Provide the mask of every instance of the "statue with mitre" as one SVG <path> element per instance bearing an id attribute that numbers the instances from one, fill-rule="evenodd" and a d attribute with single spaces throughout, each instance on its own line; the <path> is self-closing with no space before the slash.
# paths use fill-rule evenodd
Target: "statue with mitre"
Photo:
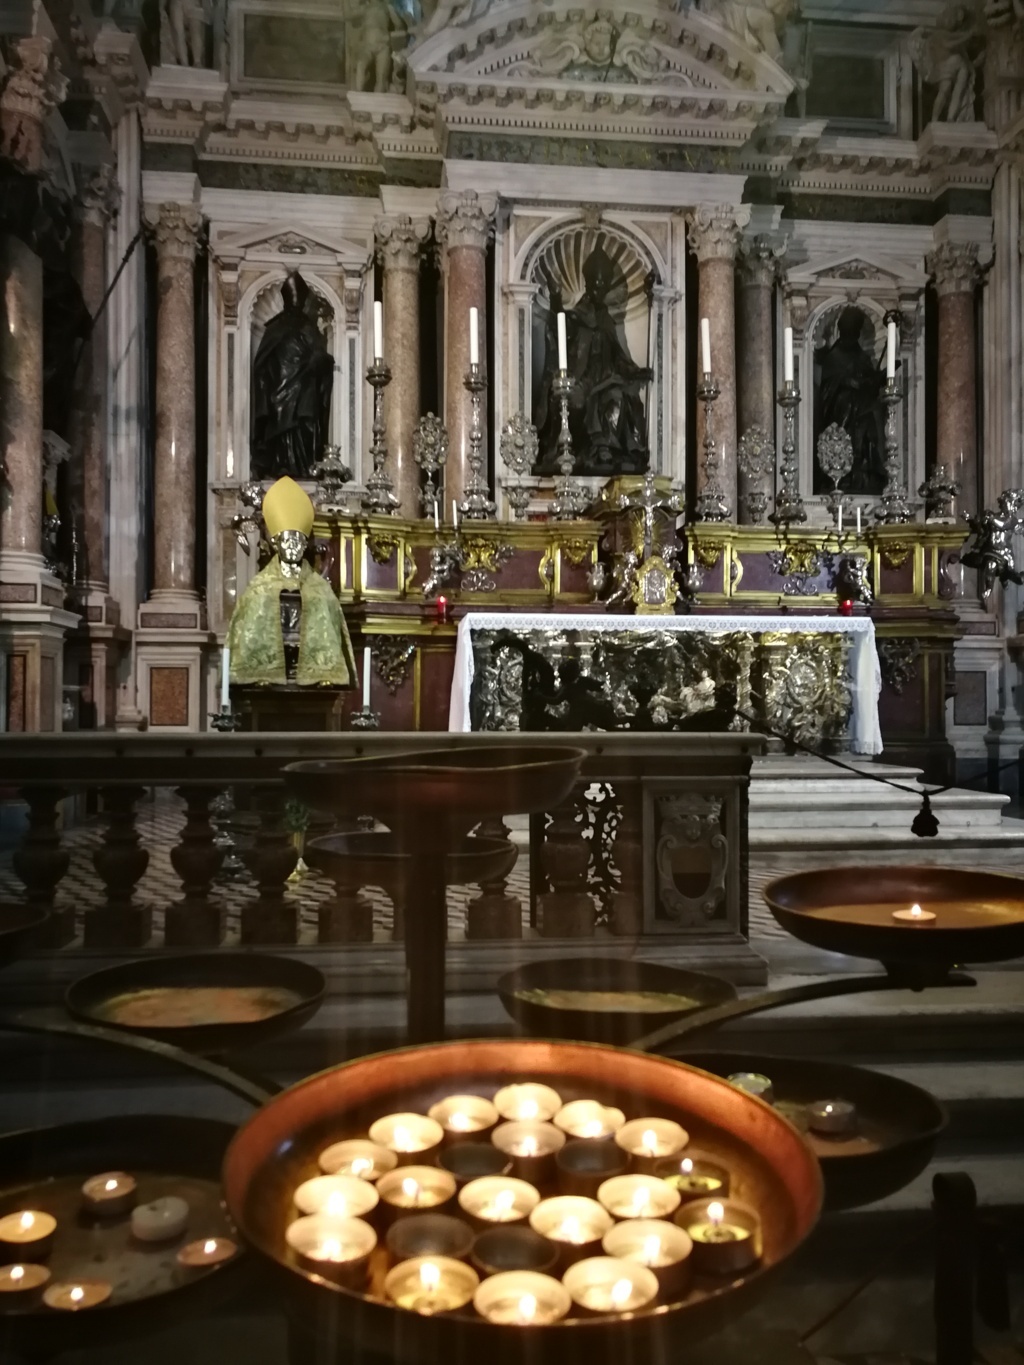
<path id="1" fill-rule="evenodd" d="M 349 634 L 338 601 L 329 583 L 315 572 L 305 557 L 314 520 L 314 507 L 307 493 L 287 475 L 275 482 L 263 497 L 262 514 L 269 542 L 275 553 L 269 563 L 249 583 L 233 611 L 225 642 L 230 651 L 230 682 L 241 685 L 283 685 L 293 681 L 301 686 L 354 686 L 356 671 Z M 286 647 L 297 637 L 297 655 L 292 678 Z"/>

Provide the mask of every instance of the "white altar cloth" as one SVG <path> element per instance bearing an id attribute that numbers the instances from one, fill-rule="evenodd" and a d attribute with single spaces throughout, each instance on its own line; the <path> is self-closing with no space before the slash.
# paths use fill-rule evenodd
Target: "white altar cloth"
<path id="1" fill-rule="evenodd" d="M 638 616 L 555 613 L 468 613 L 459 624 L 450 703 L 449 731 L 470 732 L 470 697 L 474 671 L 472 632 L 480 630 L 529 630 L 656 631 L 722 633 L 738 632 L 843 633 L 852 635 L 848 664 L 848 684 L 851 693 L 850 746 L 854 753 L 872 755 L 881 753 L 883 747 L 878 715 L 878 699 L 882 685 L 873 622 L 866 617 L 763 615 L 740 615 Z"/>

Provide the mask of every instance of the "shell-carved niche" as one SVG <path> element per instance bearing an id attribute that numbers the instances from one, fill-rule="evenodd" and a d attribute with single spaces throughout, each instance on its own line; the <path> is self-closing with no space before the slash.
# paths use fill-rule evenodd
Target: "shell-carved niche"
<path id="1" fill-rule="evenodd" d="M 656 276 L 649 258 L 623 233 L 605 224 L 583 224 L 566 228 L 542 243 L 526 265 L 526 279 L 539 287 L 532 318 L 532 413 L 540 438 L 539 473 L 555 472 L 560 413 L 551 385 L 557 365 L 555 312 L 565 311 L 569 341 L 569 372 L 577 383 L 569 404 L 576 473 L 598 476 L 645 471 L 649 461 L 647 418 L 650 382 L 653 376 L 652 291 Z"/>
<path id="2" fill-rule="evenodd" d="M 813 377 L 813 440 L 816 453 L 821 434 L 834 424 L 848 432 L 853 448 L 853 464 L 849 474 L 840 480 L 840 489 L 853 494 L 880 495 L 885 488 L 885 409 L 880 396 L 885 380 L 885 352 L 886 330 L 883 310 L 865 300 L 836 302 L 823 310 L 812 330 Z M 815 452 L 813 492 L 821 495 L 831 489 L 831 481 L 820 466 Z"/>
<path id="3" fill-rule="evenodd" d="M 266 326 L 270 319 L 283 310 L 281 287 L 283 280 L 275 280 L 264 285 L 255 296 L 250 312 L 250 356 L 255 357 Z M 316 280 L 303 273 L 303 278 L 309 289 L 306 309 L 330 348 L 334 339 L 334 311 L 329 301 L 320 291 Z"/>

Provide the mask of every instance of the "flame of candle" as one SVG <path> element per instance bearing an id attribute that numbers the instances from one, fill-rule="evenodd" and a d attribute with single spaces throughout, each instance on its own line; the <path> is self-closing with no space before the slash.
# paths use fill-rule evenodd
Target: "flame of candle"
<path id="1" fill-rule="evenodd" d="M 119 1182 L 113 1178 L 106 1181 L 104 1187 L 105 1191 L 110 1192 L 115 1191 L 118 1187 Z"/>
<path id="2" fill-rule="evenodd" d="M 409 1129 L 403 1125 L 397 1125 L 393 1132 L 393 1145 L 399 1150 L 404 1151 L 408 1151 L 412 1150 L 412 1135 Z"/>
<path id="3" fill-rule="evenodd" d="M 209 1255 L 213 1255 L 217 1249 L 217 1243 L 215 1239 L 209 1239 L 204 1242 L 203 1249 L 204 1254 Z"/>
<path id="4" fill-rule="evenodd" d="M 600 1137 L 603 1131 L 603 1125 L 600 1119 L 595 1118 L 580 1125 L 579 1134 L 582 1138 Z"/>
<path id="5" fill-rule="evenodd" d="M 532 1322 L 536 1314 L 537 1306 L 537 1302 L 536 1297 L 531 1294 L 525 1294 L 519 1299 L 518 1312 L 520 1321 L 526 1323 Z"/>
<path id="6" fill-rule="evenodd" d="M 322 1259 L 336 1261 L 341 1259 L 342 1250 L 340 1240 L 336 1238 L 326 1238 L 321 1244 Z"/>
<path id="7" fill-rule="evenodd" d="M 414 1178 L 408 1177 L 403 1179 L 401 1187 L 403 1195 L 408 1199 L 414 1203 L 418 1202 L 420 1193 L 420 1187 L 418 1182 Z"/>
<path id="8" fill-rule="evenodd" d="M 427 1262 L 420 1267 L 420 1281 L 424 1290 L 434 1291 L 439 1287 L 441 1278 L 441 1270 L 435 1263 Z"/>
<path id="9" fill-rule="evenodd" d="M 537 1139 L 532 1136 L 526 1136 L 518 1146 L 517 1155 L 525 1157 L 532 1157 L 537 1155 L 538 1149 Z"/>
<path id="10" fill-rule="evenodd" d="M 335 1191 L 329 1195 L 322 1210 L 325 1214 L 342 1217 L 346 1216 L 348 1206 L 346 1198 L 342 1193 Z"/>
<path id="11" fill-rule="evenodd" d="M 833 1113 L 833 1106 L 830 1102 L 824 1106 L 824 1114 L 829 1115 Z"/>
<path id="12" fill-rule="evenodd" d="M 462 1111 L 456 1111 L 449 1116 L 448 1122 L 449 1128 L 456 1131 L 463 1132 L 469 1131 L 472 1126 L 472 1121 L 469 1115 Z"/>
<path id="13" fill-rule="evenodd" d="M 583 1234 L 579 1218 L 571 1214 L 565 1218 L 561 1224 L 559 1231 L 561 1239 L 573 1243 L 580 1243 L 583 1239 Z"/>
<path id="14" fill-rule="evenodd" d="M 22 1213 L 19 1221 L 21 1230 L 28 1231 L 33 1227 L 35 1222 L 35 1218 L 33 1213 L 27 1211 Z"/>
<path id="15" fill-rule="evenodd" d="M 911 908 L 911 914 L 915 917 L 920 917 L 923 913 L 922 909 L 920 905 L 915 903 Z"/>
<path id="16" fill-rule="evenodd" d="M 363 1157 L 356 1157 L 351 1164 L 351 1172 L 354 1177 L 363 1177 L 369 1173 L 373 1168 L 373 1163 L 370 1159 Z"/>
<path id="17" fill-rule="evenodd" d="M 684 1158 L 681 1164 L 681 1170 L 684 1175 L 690 1175 L 693 1171 L 693 1161 L 689 1158 Z"/>
<path id="18" fill-rule="evenodd" d="M 615 1308 L 621 1308 L 627 1303 L 632 1293 L 632 1284 L 629 1279 L 623 1278 L 614 1283 L 611 1287 L 610 1292 L 610 1296 L 612 1303 Z"/>
<path id="19" fill-rule="evenodd" d="M 644 1238 L 642 1246 L 642 1258 L 645 1264 L 653 1266 L 660 1256 L 661 1252 L 661 1238 L 655 1234 Z"/>
<path id="20" fill-rule="evenodd" d="M 725 1213 L 724 1207 L 722 1203 L 716 1201 L 710 1204 L 707 1209 L 707 1214 L 709 1221 L 712 1225 L 718 1225 L 722 1223 L 724 1219 Z"/>
<path id="21" fill-rule="evenodd" d="M 73 1302 L 78 1302 L 82 1300 L 85 1292 L 83 1288 L 79 1286 L 75 1286 L 70 1290 L 69 1297 Z"/>
<path id="22" fill-rule="evenodd" d="M 23 1266 L 19 1265 L 15 1265 L 11 1270 L 10 1277 L 13 1281 L 19 1281 L 24 1278 L 25 1270 Z"/>
<path id="23" fill-rule="evenodd" d="M 645 1210 L 650 1202 L 651 1197 L 651 1193 L 649 1189 L 645 1187 L 640 1187 L 635 1190 L 632 1201 L 632 1205 L 634 1212 L 638 1214 Z"/>
<path id="24" fill-rule="evenodd" d="M 494 1209 L 497 1214 L 504 1214 L 512 1211 L 515 1203 L 515 1193 L 513 1190 L 505 1189 L 497 1192 L 494 1201 Z"/>
<path id="25" fill-rule="evenodd" d="M 645 1130 L 642 1135 L 642 1145 L 648 1154 L 654 1156 L 657 1151 L 658 1141 L 656 1132 L 653 1130 Z"/>
<path id="26" fill-rule="evenodd" d="M 522 1120 L 531 1120 L 537 1118 L 539 1113 L 539 1107 L 536 1101 L 532 1098 L 521 1101 L 519 1108 L 519 1118 Z"/>

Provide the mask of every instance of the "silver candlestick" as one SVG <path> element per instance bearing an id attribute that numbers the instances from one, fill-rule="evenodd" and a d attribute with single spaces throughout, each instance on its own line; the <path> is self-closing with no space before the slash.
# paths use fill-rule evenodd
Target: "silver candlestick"
<path id="1" fill-rule="evenodd" d="M 359 711 L 352 714 L 349 723 L 349 728 L 355 730 L 380 730 L 379 715 L 368 707 L 362 707 Z"/>
<path id="2" fill-rule="evenodd" d="M 551 517 L 556 520 L 578 520 L 584 516 L 589 505 L 590 497 L 587 489 L 576 480 L 573 473 L 575 464 L 569 420 L 569 398 L 575 386 L 575 380 L 566 369 L 558 369 L 552 384 L 552 391 L 560 402 L 560 427 L 557 445 L 558 451 L 557 463 L 560 472 L 555 484 L 555 496 L 551 505 Z"/>
<path id="3" fill-rule="evenodd" d="M 351 471 L 342 458 L 341 446 L 336 445 L 327 445 L 322 458 L 313 469 L 312 473 L 317 486 L 316 510 L 328 514 L 345 514 L 349 511 L 343 489 L 345 484 L 353 479 Z"/>
<path id="4" fill-rule="evenodd" d="M 366 482 L 366 489 L 361 500 L 362 509 L 369 513 L 393 515 L 399 507 L 399 500 L 394 492 L 393 484 L 385 469 L 388 453 L 385 439 L 386 427 L 383 412 L 384 390 L 392 378 L 390 369 L 379 356 L 367 370 L 366 377 L 374 390 L 371 456 L 373 463 L 373 470 Z"/>
<path id="5" fill-rule="evenodd" d="M 464 492 L 465 496 L 459 509 L 465 517 L 472 520 L 494 519 L 495 504 L 490 495 L 484 469 L 482 401 L 487 382 L 480 364 L 471 364 L 463 382 L 471 397 L 471 422 L 469 436 L 469 460 L 470 476 Z"/>
<path id="6" fill-rule="evenodd" d="M 906 524 L 914 519 L 914 510 L 909 501 L 902 477 L 898 424 L 903 395 L 901 382 L 897 375 L 887 379 L 881 396 L 887 410 L 885 426 L 886 486 L 880 501 L 873 513 L 876 521 L 883 524 Z"/>
<path id="7" fill-rule="evenodd" d="M 695 520 L 702 522 L 726 522 L 730 520 L 732 513 L 727 499 L 719 483 L 719 461 L 713 429 L 713 406 L 720 393 L 720 387 L 711 372 L 705 372 L 696 393 L 704 407 L 704 428 L 702 464 L 703 472 L 703 486 L 696 500 L 694 510 Z"/>
<path id="8" fill-rule="evenodd" d="M 792 522 L 801 523 L 807 521 L 807 512 L 799 490 L 799 469 L 797 459 L 796 425 L 801 396 L 800 391 L 795 381 L 791 380 L 785 382 L 777 397 L 778 404 L 783 408 L 784 420 L 783 458 L 780 473 L 781 483 L 776 495 L 775 510 L 768 518 L 776 527 L 788 526 Z"/>

